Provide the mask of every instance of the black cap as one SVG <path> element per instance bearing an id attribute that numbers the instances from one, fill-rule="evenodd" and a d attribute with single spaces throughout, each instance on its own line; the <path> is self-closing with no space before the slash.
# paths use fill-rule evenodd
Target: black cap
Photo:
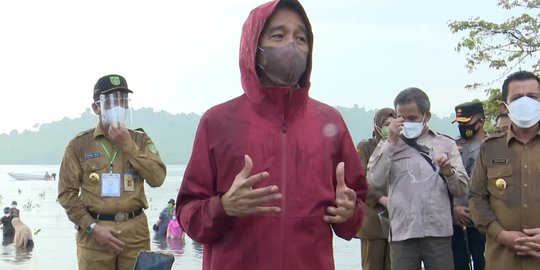
<path id="1" fill-rule="evenodd" d="M 174 205 L 175 204 L 175 200 L 174 199 L 170 199 L 168 202 L 168 204 L 173 204 Z"/>
<path id="2" fill-rule="evenodd" d="M 12 204 L 13 205 L 17 205 L 17 202 L 16 201 L 12 201 L 11 205 Z"/>
<path id="3" fill-rule="evenodd" d="M 9 207 L 5 207 L 3 210 L 4 214 L 6 214 L 10 213 L 10 208 Z"/>
<path id="4" fill-rule="evenodd" d="M 94 101 L 98 101 L 101 94 L 109 93 L 109 92 L 117 90 L 125 91 L 130 93 L 134 93 L 128 88 L 127 82 L 123 76 L 114 74 L 110 74 L 100 78 L 95 85 L 93 93 L 93 97 Z"/>
<path id="5" fill-rule="evenodd" d="M 466 123 L 470 121 L 474 115 L 479 114 L 485 115 L 484 114 L 484 112 L 482 104 L 480 101 L 471 101 L 473 102 L 468 102 L 460 104 L 455 107 L 456 118 L 451 122 L 453 123 L 457 121 L 459 123 Z"/>

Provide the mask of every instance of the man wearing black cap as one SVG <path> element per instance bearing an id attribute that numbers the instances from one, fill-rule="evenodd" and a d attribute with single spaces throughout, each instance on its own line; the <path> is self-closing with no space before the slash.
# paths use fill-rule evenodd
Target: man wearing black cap
<path id="1" fill-rule="evenodd" d="M 454 232 L 452 240 L 452 245 L 454 260 L 454 267 L 456 270 L 467 269 L 472 256 L 475 270 L 484 269 L 485 265 L 484 253 L 485 239 L 485 235 L 479 231 L 472 222 L 470 212 L 467 201 L 467 196 L 454 198 Z M 460 137 L 456 141 L 461 154 L 462 161 L 468 175 L 471 176 L 476 160 L 478 156 L 481 144 L 486 135 L 483 127 L 485 118 L 482 103 L 477 100 L 460 104 L 455 107 L 456 117 L 453 122 L 458 122 Z"/>
<path id="2" fill-rule="evenodd" d="M 150 242 L 147 218 L 143 211 L 148 205 L 144 190 L 144 181 L 152 187 L 160 187 L 164 181 L 166 170 L 154 144 L 148 135 L 141 130 L 130 130 L 125 127 L 124 122 L 128 105 L 128 93 L 132 93 L 123 77 L 119 75 L 108 75 L 99 79 L 94 88 L 92 109 L 99 116 L 100 120 L 97 126 L 81 133 L 71 140 L 66 148 L 60 169 L 59 190 L 58 198 L 70 220 L 76 224 L 78 264 L 79 269 L 133 269 L 138 251 L 150 249 Z"/>

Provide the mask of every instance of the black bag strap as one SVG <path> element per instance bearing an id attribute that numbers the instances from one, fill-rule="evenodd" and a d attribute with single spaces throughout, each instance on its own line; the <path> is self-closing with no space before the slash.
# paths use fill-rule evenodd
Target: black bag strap
<path id="1" fill-rule="evenodd" d="M 425 159 L 435 172 L 437 169 L 434 162 L 432 158 L 430 157 L 429 152 L 426 148 L 418 144 L 416 139 L 410 139 L 406 138 L 402 135 L 400 135 L 401 139 L 408 145 L 413 148 L 417 150 L 421 156 Z M 453 217 L 454 197 L 450 190 L 445 176 L 440 172 L 439 171 L 439 175 L 445 184 L 445 185 L 448 195 L 450 202 L 450 209 Z"/>

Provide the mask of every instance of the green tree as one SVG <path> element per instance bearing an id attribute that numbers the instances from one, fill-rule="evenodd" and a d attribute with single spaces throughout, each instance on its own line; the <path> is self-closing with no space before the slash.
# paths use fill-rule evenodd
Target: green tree
<path id="1" fill-rule="evenodd" d="M 523 68 L 532 71 L 536 74 L 540 74 L 540 61 L 535 57 L 540 48 L 540 0 L 499 0 L 497 5 L 506 10 L 518 11 L 523 10 L 522 14 L 518 16 L 513 16 L 501 23 L 491 22 L 478 17 L 474 17 L 463 21 L 452 21 L 448 23 L 452 33 L 466 33 L 456 47 L 456 52 L 466 52 L 466 67 L 469 72 L 473 72 L 481 65 L 485 65 L 500 72 L 493 80 L 486 82 L 475 82 L 464 87 L 472 90 L 483 88 L 488 98 L 483 101 L 488 125 L 486 129 L 493 130 L 493 120 L 499 112 L 500 95 L 501 89 L 491 87 L 494 83 L 498 82 L 512 72 Z"/>

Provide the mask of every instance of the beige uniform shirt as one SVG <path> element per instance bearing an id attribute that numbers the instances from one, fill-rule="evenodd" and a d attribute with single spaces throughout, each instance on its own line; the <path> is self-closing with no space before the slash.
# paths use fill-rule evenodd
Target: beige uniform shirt
<path id="1" fill-rule="evenodd" d="M 112 172 L 120 174 L 120 197 L 102 197 L 102 186 L 103 174 L 110 173 L 110 163 L 111 159 L 104 149 L 105 146 L 112 158 L 116 150 L 112 143 L 108 142 L 99 123 L 96 128 L 83 132 L 69 142 L 62 161 L 59 174 L 58 199 L 60 203 L 65 209 L 70 220 L 81 227 L 86 228 L 95 221 L 87 211 L 91 211 L 102 214 L 112 214 L 135 211 L 141 208 L 149 208 L 144 190 L 144 180 L 152 187 L 157 187 L 163 184 L 166 173 L 166 168 L 159 155 L 154 144 L 147 134 L 141 131 L 129 130 L 133 143 L 124 151 L 119 151 L 113 163 Z"/>
<path id="2" fill-rule="evenodd" d="M 482 145 L 475 169 L 472 178 L 469 201 L 472 217 L 479 229 L 487 233 L 486 250 L 486 269 L 521 269 L 525 270 L 534 269 L 540 269 L 540 259 L 527 256 L 517 256 L 514 251 L 495 241 L 498 234 L 503 230 L 520 231 L 527 228 L 540 228 L 540 131 L 528 144 L 524 145 L 515 138 L 513 133 L 510 129 L 507 135 L 502 134 L 487 138 Z"/>
<path id="3" fill-rule="evenodd" d="M 446 183 L 439 175 L 439 171 L 434 171 L 431 165 L 423 158 L 419 152 L 400 139 L 396 146 L 387 141 L 379 144 L 371 156 L 368 164 L 367 177 L 369 188 L 381 189 L 388 184 L 388 195 L 389 199 L 388 208 L 390 219 L 391 241 L 401 241 L 414 238 L 437 237 L 447 237 L 452 236 L 453 232 L 450 202 L 446 186 L 454 196 L 463 196 L 467 194 L 469 178 L 462 163 L 457 146 L 454 140 L 430 130 L 417 139 L 418 144 L 429 150 L 430 157 L 434 160 L 442 156 L 448 157 L 455 171 L 451 176 L 446 178 Z"/>

